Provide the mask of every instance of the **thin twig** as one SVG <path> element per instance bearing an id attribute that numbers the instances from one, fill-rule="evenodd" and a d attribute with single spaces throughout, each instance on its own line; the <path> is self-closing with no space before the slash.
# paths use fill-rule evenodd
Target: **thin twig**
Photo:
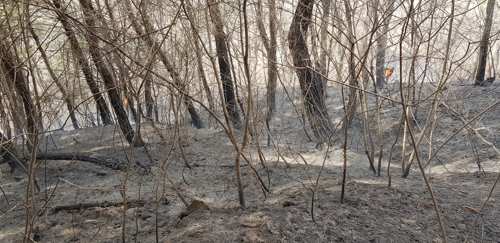
<path id="1" fill-rule="evenodd" d="M 487 198 L 483 204 L 481 208 L 475 218 L 473 223 L 470 228 L 467 235 L 466 236 L 464 242 L 466 243 L 468 240 L 468 238 L 472 231 L 478 219 L 486 205 L 486 204 L 489 200 L 490 199 L 493 192 L 500 179 L 500 173 L 499 173 L 495 182 L 491 189 Z"/>

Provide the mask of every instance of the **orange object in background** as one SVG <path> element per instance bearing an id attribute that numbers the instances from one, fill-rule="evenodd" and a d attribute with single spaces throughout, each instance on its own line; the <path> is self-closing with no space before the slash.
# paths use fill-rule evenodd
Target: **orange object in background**
<path id="1" fill-rule="evenodd" d="M 123 104 L 126 106 L 128 106 L 128 99 L 126 98 L 123 99 Z"/>
<path id="2" fill-rule="evenodd" d="M 385 72 L 384 77 L 387 78 L 392 75 L 394 68 L 388 68 L 390 69 L 386 69 Z"/>

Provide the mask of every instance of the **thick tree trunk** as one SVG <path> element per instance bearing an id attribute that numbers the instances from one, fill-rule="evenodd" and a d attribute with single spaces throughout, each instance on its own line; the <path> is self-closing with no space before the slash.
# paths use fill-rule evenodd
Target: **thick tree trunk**
<path id="1" fill-rule="evenodd" d="M 331 143 L 334 132 L 334 128 L 331 122 L 328 114 L 323 96 L 323 81 L 322 77 L 317 71 L 312 68 L 312 63 L 306 42 L 307 33 L 313 9 L 314 0 L 300 0 L 297 6 L 295 14 L 291 24 L 288 36 L 289 47 L 293 57 L 293 61 L 299 81 L 302 92 L 303 100 L 303 104 L 312 130 L 317 140 L 317 147 L 321 147 L 325 143 Z"/>
<path id="2" fill-rule="evenodd" d="M 129 144 L 135 147 L 141 147 L 145 145 L 138 133 L 137 136 L 129 123 L 128 117 L 122 103 L 122 100 L 120 96 L 115 82 L 110 72 L 104 62 L 103 56 L 100 50 L 98 40 L 96 37 L 95 33 L 90 30 L 96 31 L 96 27 L 93 20 L 95 12 L 91 4 L 88 0 L 79 0 L 83 10 L 88 33 L 86 35 L 88 40 L 90 53 L 98 71 L 102 77 L 105 84 L 110 101 L 118 121 L 121 130 Z"/>
<path id="3" fill-rule="evenodd" d="M 475 80 L 475 85 L 483 85 L 485 76 L 486 67 L 488 52 L 489 41 L 492 24 L 494 9 L 495 4 L 495 0 L 488 0 L 486 11 L 486 19 L 480 44 L 479 54 L 479 58 L 476 75 Z"/>
<path id="4" fill-rule="evenodd" d="M 216 45 L 216 50 L 218 59 L 220 76 L 221 78 L 223 91 L 224 101 L 225 106 L 232 124 L 237 128 L 241 127 L 241 122 L 240 115 L 238 111 L 236 98 L 235 96 L 234 85 L 231 73 L 231 67 L 229 61 L 229 56 L 227 47 L 226 38 L 223 28 L 222 18 L 220 12 L 218 4 L 215 0 L 208 0 L 210 14 L 214 28 L 214 34 Z"/>
<path id="5" fill-rule="evenodd" d="M 95 81 L 91 71 L 90 65 L 85 57 L 77 39 L 73 31 L 69 22 L 68 17 L 64 11 L 64 9 L 61 5 L 61 0 L 53 0 L 53 3 L 56 9 L 56 13 L 65 31 L 65 34 L 69 40 L 73 53 L 77 59 L 86 81 L 97 105 L 98 112 L 102 120 L 104 125 L 112 124 L 112 121 L 110 111 L 103 96 L 102 95 L 100 89 Z"/>

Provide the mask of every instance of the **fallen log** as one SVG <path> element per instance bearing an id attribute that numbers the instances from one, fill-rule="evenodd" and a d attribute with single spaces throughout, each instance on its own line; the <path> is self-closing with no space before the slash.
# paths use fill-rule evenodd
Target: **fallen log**
<path id="1" fill-rule="evenodd" d="M 39 160 L 77 160 L 81 161 L 88 162 L 98 165 L 103 166 L 117 170 L 126 171 L 128 163 L 124 160 L 114 157 L 108 157 L 100 155 L 93 153 L 83 152 L 71 153 L 50 152 L 46 153 L 41 153 L 37 154 L 36 159 Z"/>
<path id="2" fill-rule="evenodd" d="M 54 212 L 62 211 L 63 210 L 67 211 L 76 210 L 86 209 L 90 208 L 99 207 L 105 208 L 106 207 L 120 207 L 124 205 L 123 201 L 113 202 L 109 202 L 105 201 L 105 202 L 79 203 L 81 204 L 64 205 L 56 206 L 50 209 Z M 148 203 L 144 200 L 130 200 L 132 201 L 127 201 L 127 208 L 137 207 L 141 207 Z"/>

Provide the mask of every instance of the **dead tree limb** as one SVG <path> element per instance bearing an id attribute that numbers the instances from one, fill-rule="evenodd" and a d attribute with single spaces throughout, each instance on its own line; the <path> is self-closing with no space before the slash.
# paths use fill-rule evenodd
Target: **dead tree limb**
<path id="1" fill-rule="evenodd" d="M 88 162 L 98 165 L 103 166 L 117 170 L 126 171 L 128 163 L 124 160 L 118 158 L 112 157 L 108 157 L 100 155 L 93 153 L 85 153 L 81 152 L 75 153 L 68 153 L 50 152 L 48 153 L 41 153 L 36 156 L 37 160 L 76 160 Z"/>
<path id="2" fill-rule="evenodd" d="M 61 211 L 63 210 L 67 211 L 74 210 L 78 210 L 91 208 L 98 207 L 120 207 L 124 205 L 123 201 L 117 202 L 110 202 L 105 201 L 105 202 L 82 203 L 78 204 L 66 205 L 57 206 L 51 209 L 55 212 Z M 143 200 L 133 200 L 127 202 L 127 208 L 133 207 L 135 206 L 140 207 L 144 206 L 147 202 Z"/>

